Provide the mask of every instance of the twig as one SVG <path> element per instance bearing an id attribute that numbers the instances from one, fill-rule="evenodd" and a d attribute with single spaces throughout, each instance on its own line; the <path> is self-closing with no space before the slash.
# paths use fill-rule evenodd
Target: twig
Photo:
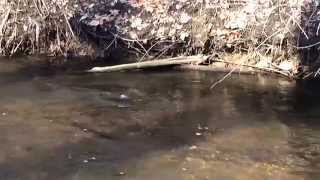
<path id="1" fill-rule="evenodd" d="M 255 48 L 255 51 L 257 51 L 260 47 L 261 46 L 270 39 L 274 36 L 281 32 L 283 30 L 279 29 L 281 30 L 278 30 L 269 36 L 263 41 Z"/>
<path id="2" fill-rule="evenodd" d="M 34 4 L 36 9 L 37 9 L 38 13 L 40 16 L 41 18 L 43 16 L 38 6 L 36 1 L 34 0 L 32 0 Z"/>
<path id="3" fill-rule="evenodd" d="M 59 5 L 57 5 L 62 12 L 65 19 L 66 23 L 73 38 L 75 38 L 75 35 L 70 24 L 65 12 Z"/>
<path id="4" fill-rule="evenodd" d="M 237 69 L 235 68 L 233 68 L 230 72 L 223 77 L 212 85 L 211 85 L 210 89 L 212 89 L 216 86 L 221 83 L 229 76 Z"/>
<path id="5" fill-rule="evenodd" d="M 41 0 L 41 1 L 47 12 L 48 14 L 49 9 L 47 5 L 45 0 Z"/>
<path id="6" fill-rule="evenodd" d="M 114 38 L 105 49 L 106 52 L 116 41 L 116 38 Z"/>
<path id="7" fill-rule="evenodd" d="M 150 56 L 148 52 L 145 48 L 139 41 L 140 40 L 136 40 L 124 38 L 120 36 L 117 34 L 112 33 L 114 36 L 124 41 L 134 42 L 138 44 L 143 50 L 146 55 L 149 56 Z"/>
<path id="8" fill-rule="evenodd" d="M 147 51 L 148 53 L 157 45 L 161 43 L 168 42 L 172 42 L 170 41 L 158 41 L 152 45 Z M 145 53 L 139 60 L 138 62 L 140 62 L 144 60 L 144 59 L 147 54 Z"/>
<path id="9" fill-rule="evenodd" d="M 5 16 L 2 20 L 0 27 L 0 35 L 3 36 L 3 30 L 8 19 L 11 11 L 11 7 L 10 7 L 6 14 L 5 15 Z"/>
<path id="10" fill-rule="evenodd" d="M 167 47 L 163 50 L 160 51 L 162 51 L 158 56 L 157 54 L 156 58 L 161 58 L 171 47 L 175 45 L 176 44 L 173 44 Z"/>
<path id="11" fill-rule="evenodd" d="M 10 56 L 11 56 L 16 53 L 16 52 L 22 43 L 23 42 L 23 38 L 22 37 L 19 43 L 18 43 L 16 47 L 12 50 Z"/>
<path id="12" fill-rule="evenodd" d="M 317 77 L 320 73 L 320 69 L 319 67 L 314 76 L 315 77 Z"/>
<path id="13" fill-rule="evenodd" d="M 293 17 L 292 20 L 292 21 L 296 22 L 295 23 L 299 28 L 306 38 L 306 39 L 310 39 L 309 38 L 306 32 L 305 31 L 300 25 Z M 290 18 L 291 16 L 289 13 L 286 13 Z"/>
<path id="14" fill-rule="evenodd" d="M 59 26 L 58 26 L 56 22 L 55 21 L 56 29 L 56 37 L 58 46 L 57 46 L 59 51 L 61 52 L 59 53 L 63 53 L 63 52 L 61 48 L 60 32 Z"/>

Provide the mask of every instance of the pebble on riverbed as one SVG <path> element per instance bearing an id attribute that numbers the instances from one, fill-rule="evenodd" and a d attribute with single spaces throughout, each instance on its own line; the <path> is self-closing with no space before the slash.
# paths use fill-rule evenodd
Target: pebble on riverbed
<path id="1" fill-rule="evenodd" d="M 187 171 L 187 169 L 186 168 L 182 168 L 182 171 Z"/>
<path id="2" fill-rule="evenodd" d="M 120 171 L 115 174 L 117 176 L 123 176 L 127 174 L 123 171 Z"/>
<path id="3" fill-rule="evenodd" d="M 89 161 L 93 161 L 97 160 L 97 158 L 93 156 L 88 159 L 83 160 L 82 162 L 84 163 L 88 163 Z"/>
<path id="4" fill-rule="evenodd" d="M 121 94 L 120 97 L 121 100 L 128 100 L 129 98 L 127 95 L 123 94 Z"/>
<path id="5" fill-rule="evenodd" d="M 129 108 L 131 106 L 124 104 L 118 104 L 117 107 L 120 108 Z"/>

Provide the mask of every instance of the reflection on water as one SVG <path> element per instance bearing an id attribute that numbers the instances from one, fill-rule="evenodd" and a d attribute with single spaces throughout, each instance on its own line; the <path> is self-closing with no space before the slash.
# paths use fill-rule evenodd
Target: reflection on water
<path id="1" fill-rule="evenodd" d="M 100 180 L 113 179 L 136 180 L 191 179 L 230 180 L 303 180 L 320 180 L 320 124 L 318 120 L 320 116 L 320 96 L 309 85 L 291 82 L 283 79 L 269 78 L 261 76 L 244 76 L 234 75 L 212 90 L 208 87 L 221 75 L 199 72 L 184 73 L 180 72 L 141 72 L 102 74 L 70 74 L 42 75 L 11 70 L 0 72 L 0 140 L 1 144 L 0 155 L 0 180 L 57 180 Z"/>

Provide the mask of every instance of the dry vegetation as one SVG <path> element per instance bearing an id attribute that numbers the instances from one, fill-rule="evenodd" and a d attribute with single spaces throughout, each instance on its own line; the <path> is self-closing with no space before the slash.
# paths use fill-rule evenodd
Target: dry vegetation
<path id="1" fill-rule="evenodd" d="M 316 1 L 288 0 L 177 0 L 90 0 L 86 1 L 82 0 L 1 0 L 0 11 L 2 18 L 0 27 L 1 39 L 1 55 L 11 55 L 19 53 L 30 54 L 43 53 L 51 55 L 86 55 L 94 53 L 93 46 L 97 55 L 97 49 L 104 51 L 102 56 L 116 47 L 124 47 L 129 50 L 133 50 L 139 57 L 140 61 L 160 57 L 165 55 L 169 56 L 203 54 L 216 54 L 211 60 L 217 59 L 221 60 L 225 54 L 231 53 L 236 54 L 246 54 L 247 59 L 237 63 L 264 68 L 273 68 L 293 74 L 298 73 L 299 64 L 310 65 L 310 49 L 318 53 L 314 48 L 318 47 L 318 33 L 319 29 L 317 17 L 318 11 Z M 300 56 L 303 61 L 298 61 Z"/>
<path id="2" fill-rule="evenodd" d="M 58 55 L 64 54 L 67 52 L 77 49 L 80 44 L 78 43 L 76 35 L 73 31 L 69 21 L 72 16 L 74 11 L 68 3 L 68 1 L 60 0 L 0 0 L 0 14 L 2 15 L 0 29 L 1 36 L 0 49 L 0 54 L 4 55 L 27 54 L 35 54 Z"/>

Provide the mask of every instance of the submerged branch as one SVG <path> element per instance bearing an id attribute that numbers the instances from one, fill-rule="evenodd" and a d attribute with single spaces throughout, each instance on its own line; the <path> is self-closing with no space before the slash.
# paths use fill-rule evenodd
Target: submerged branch
<path id="1" fill-rule="evenodd" d="M 206 71 L 221 72 L 237 73 L 246 74 L 260 73 L 265 74 L 277 74 L 283 76 L 281 77 L 291 78 L 289 79 L 295 78 L 292 74 L 286 73 L 275 69 L 269 68 L 263 68 L 255 66 L 252 66 L 240 64 L 234 65 L 236 67 L 231 67 L 223 65 L 223 66 L 216 65 L 215 63 L 211 65 L 184 65 L 177 67 L 177 69 L 186 70 Z"/>

